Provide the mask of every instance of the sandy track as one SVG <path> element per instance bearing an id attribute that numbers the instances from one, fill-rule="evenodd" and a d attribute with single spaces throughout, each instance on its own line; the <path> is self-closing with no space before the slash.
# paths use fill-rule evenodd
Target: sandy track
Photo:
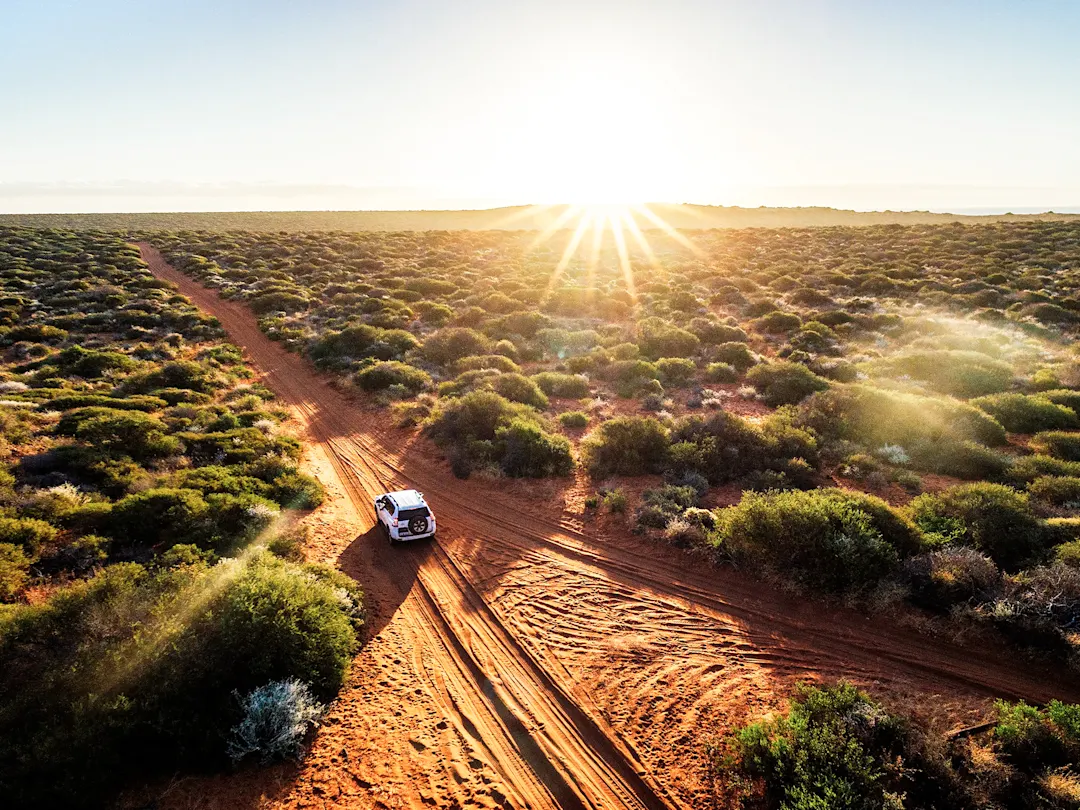
<path id="1" fill-rule="evenodd" d="M 1024 664 L 1000 649 L 965 650 L 885 623 L 785 597 L 735 572 L 700 570 L 692 560 L 636 541 L 619 531 L 603 538 L 583 531 L 578 517 L 555 505 L 476 481 L 458 481 L 380 414 L 352 404 L 304 361 L 267 338 L 244 305 L 226 301 L 170 267 L 152 247 L 139 245 L 155 276 L 176 283 L 200 308 L 218 317 L 266 382 L 306 426 L 315 465 L 340 506 L 323 555 L 363 581 L 374 603 L 372 634 L 298 777 L 276 795 L 275 806 L 442 807 L 472 806 L 638 808 L 701 806 L 708 799 L 700 752 L 703 738 L 774 707 L 778 694 L 797 680 L 845 677 L 947 726 L 980 719 L 990 697 L 1080 700 L 1080 689 L 1069 674 Z M 371 496 L 404 485 L 423 489 L 441 517 L 438 543 L 392 549 L 372 530 Z"/>

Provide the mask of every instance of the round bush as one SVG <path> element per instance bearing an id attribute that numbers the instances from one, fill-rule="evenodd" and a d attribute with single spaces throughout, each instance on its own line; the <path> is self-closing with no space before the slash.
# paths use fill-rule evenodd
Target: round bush
<path id="1" fill-rule="evenodd" d="M 971 400 L 971 404 L 981 409 L 996 419 L 1008 432 L 1029 433 L 1076 428 L 1080 426 L 1080 420 L 1076 413 L 1063 405 L 1058 405 L 1043 395 L 1029 395 L 1013 393 L 986 396 Z"/>
<path id="2" fill-rule="evenodd" d="M 1036 557 L 1043 549 L 1047 539 L 1046 531 L 1032 511 L 1026 495 L 1004 485 L 988 483 L 974 483 L 951 488 L 940 493 L 924 494 L 914 499 L 909 507 L 912 518 L 929 540 L 941 543 L 951 542 L 971 546 L 987 554 L 1005 570 L 1016 570 Z"/>
<path id="3" fill-rule="evenodd" d="M 355 378 L 357 385 L 363 390 L 372 392 L 385 390 L 395 385 L 404 387 L 409 393 L 414 395 L 430 387 L 432 381 L 430 376 L 422 370 L 399 361 L 381 361 L 359 371 Z"/>
<path id="4" fill-rule="evenodd" d="M 747 373 L 747 381 L 756 388 L 767 404 L 773 407 L 796 404 L 815 392 L 822 391 L 829 387 L 828 381 L 816 375 L 805 366 L 799 363 L 781 361 L 756 366 Z"/>
<path id="5" fill-rule="evenodd" d="M 583 459 L 590 473 L 595 477 L 605 477 L 612 474 L 637 475 L 662 472 L 666 462 L 668 446 L 668 430 L 656 419 L 649 417 L 624 416 L 612 419 L 602 424 L 582 441 Z"/>
<path id="6" fill-rule="evenodd" d="M 738 382 L 739 372 L 734 366 L 724 362 L 714 362 L 708 364 L 705 374 L 706 381 L 717 383 L 726 384 Z"/>

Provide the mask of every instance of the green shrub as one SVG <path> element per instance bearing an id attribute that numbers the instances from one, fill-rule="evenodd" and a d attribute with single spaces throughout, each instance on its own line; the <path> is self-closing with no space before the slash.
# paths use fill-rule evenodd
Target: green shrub
<path id="1" fill-rule="evenodd" d="M 718 411 L 705 418 L 691 415 L 678 420 L 672 432 L 668 467 L 674 474 L 698 473 L 713 483 L 724 483 L 762 470 L 787 471 L 791 459 L 802 459 L 811 463 L 817 461 L 817 443 L 811 434 L 794 426 L 784 413 L 780 412 L 761 425 L 755 425 L 742 418 L 724 411 Z"/>
<path id="2" fill-rule="evenodd" d="M 977 397 L 1006 391 L 1012 383 L 1014 375 L 1010 365 L 977 352 L 953 350 L 926 350 L 910 352 L 880 361 L 873 365 L 874 371 L 893 376 L 905 375 L 922 382 L 935 391 L 964 398 Z"/>
<path id="3" fill-rule="evenodd" d="M 901 552 L 918 546 L 918 533 L 883 502 L 833 489 L 794 491 L 744 494 L 740 503 L 719 512 L 720 528 L 714 541 L 723 552 L 737 559 L 763 567 L 788 572 L 798 580 L 817 589 L 839 591 L 872 585 L 891 573 L 897 565 Z M 903 549 L 889 541 L 900 537 Z"/>
<path id="4" fill-rule="evenodd" d="M 1053 457 L 1073 462 L 1080 462 L 1080 432 L 1049 431 L 1037 433 L 1031 440 L 1029 447 L 1037 453 L 1049 455 Z"/>
<path id="5" fill-rule="evenodd" d="M 770 334 L 787 334 L 799 328 L 802 324 L 802 319 L 794 313 L 786 313 L 778 310 L 774 310 L 756 319 L 753 323 L 754 328 L 758 331 Z"/>
<path id="6" fill-rule="evenodd" d="M 161 545 L 170 546 L 179 543 L 192 543 L 202 546 L 210 541 L 212 528 L 209 522 L 210 512 L 208 504 L 198 492 L 188 489 L 156 488 L 124 497 L 114 504 L 108 517 L 106 534 L 125 544 L 145 546 Z"/>
<path id="7" fill-rule="evenodd" d="M 1026 773 L 1035 773 L 1073 763 L 1080 754 L 1080 706 L 1065 704 L 1054 699 L 1045 710 L 1022 702 L 998 701 L 995 706 L 998 716 L 997 724 L 993 729 L 994 744 L 1007 758 L 1010 763 L 1019 767 Z"/>
<path id="8" fill-rule="evenodd" d="M 573 458 L 569 441 L 564 437 L 547 433 L 535 422 L 518 418 L 511 421 L 509 425 L 499 428 L 496 434 L 497 444 L 501 446 L 501 467 L 504 473 L 513 477 L 567 476 L 573 469 Z"/>
<path id="9" fill-rule="evenodd" d="M 490 379 L 489 384 L 494 391 L 510 401 L 524 404 L 540 410 L 546 409 L 549 404 L 548 398 L 533 379 L 517 373 L 504 373 Z"/>
<path id="10" fill-rule="evenodd" d="M 532 377 L 543 392 L 549 396 L 560 398 L 579 399 L 589 396 L 591 392 L 589 381 L 585 376 L 578 374 L 568 374 L 557 372 L 541 372 Z"/>
<path id="11" fill-rule="evenodd" d="M 77 345 L 65 349 L 56 356 L 56 362 L 60 371 L 66 375 L 72 375 L 90 379 L 98 378 L 110 371 L 130 371 L 138 365 L 131 357 L 118 352 L 91 350 Z"/>
<path id="12" fill-rule="evenodd" d="M 656 419 L 649 417 L 626 416 L 613 418 L 603 423 L 583 440 L 581 445 L 584 463 L 592 476 L 600 478 L 615 474 L 622 475 L 637 475 L 662 472 L 667 459 L 668 441 L 668 430 Z"/>
<path id="13" fill-rule="evenodd" d="M 0 542 L 0 602 L 9 602 L 16 598 L 28 582 L 31 559 L 25 553 L 23 547 L 9 542 Z"/>
<path id="14" fill-rule="evenodd" d="M 914 498 L 909 507 L 912 518 L 930 541 L 937 543 L 958 543 L 971 546 L 987 554 L 1005 570 L 1015 570 L 1041 554 L 1047 540 L 1046 530 L 1032 512 L 1026 495 L 1003 485 L 988 483 L 974 483 L 954 487 L 939 493 L 927 493 Z"/>
<path id="15" fill-rule="evenodd" d="M 1080 477 L 1080 462 L 1072 462 L 1037 454 L 1016 458 L 1013 462 L 1002 474 L 1002 480 L 1015 486 L 1023 486 L 1041 477 L 1047 476 L 1068 477 Z"/>
<path id="16" fill-rule="evenodd" d="M 1075 412 L 1062 405 L 1056 404 L 1043 395 L 1029 395 L 1013 393 L 986 396 L 971 400 L 971 404 L 994 417 L 1007 431 L 1021 433 L 1034 433 L 1043 431 L 1064 430 L 1080 427 L 1080 419 Z"/>
<path id="17" fill-rule="evenodd" d="M 422 370 L 399 361 L 380 361 L 359 371 L 355 377 L 357 385 L 364 391 L 383 391 L 393 386 L 401 386 L 410 393 L 414 395 L 430 387 L 432 381 L 430 376 Z"/>
<path id="18" fill-rule="evenodd" d="M 662 319 L 650 316 L 640 321 L 637 328 L 638 334 L 638 345 L 645 356 L 652 359 L 664 357 L 689 357 L 696 352 L 700 344 L 697 336 Z"/>
<path id="19" fill-rule="evenodd" d="M 589 419 L 588 415 L 584 412 L 580 411 L 570 411 L 559 415 L 558 419 L 561 425 L 568 429 L 581 429 L 587 426 Z"/>
<path id="20" fill-rule="evenodd" d="M 964 807 L 955 787 L 955 778 L 940 753 L 936 758 L 925 741 L 904 722 L 890 714 L 851 684 L 842 683 L 824 688 L 799 685 L 785 715 L 751 724 L 738 731 L 734 738 L 735 767 L 751 779 L 760 780 L 764 789 L 764 806 L 786 810 L 881 810 L 904 807 Z"/>
<path id="21" fill-rule="evenodd" d="M 710 382 L 725 384 L 737 382 L 739 377 L 739 371 L 733 366 L 724 362 L 714 362 L 707 365 L 705 373 L 705 379 Z"/>
<path id="22" fill-rule="evenodd" d="M 48 523 L 38 519 L 26 518 L 0 517 L 0 543 L 11 544 L 19 547 L 31 555 L 35 555 L 45 546 L 52 542 L 57 537 L 57 529 Z"/>
<path id="23" fill-rule="evenodd" d="M 599 500 L 611 514 L 620 514 L 625 512 L 628 504 L 628 500 L 626 494 L 620 489 L 611 489 L 607 490 L 603 490 Z"/>
<path id="24" fill-rule="evenodd" d="M 747 373 L 747 381 L 754 386 L 767 404 L 774 407 L 782 405 L 794 405 L 814 393 L 829 388 L 829 383 L 815 374 L 802 364 L 782 361 L 755 366 Z"/>
<path id="25" fill-rule="evenodd" d="M 674 387 L 685 387 L 692 382 L 697 370 L 693 361 L 682 358 L 673 358 L 665 357 L 656 361 L 655 365 L 660 381 L 666 385 Z"/>
<path id="26" fill-rule="evenodd" d="M 488 337 L 477 331 L 466 327 L 447 327 L 439 330 L 425 339 L 422 349 L 425 358 L 434 364 L 445 366 L 471 356 L 489 354 L 493 344 Z"/>
<path id="27" fill-rule="evenodd" d="M 746 371 L 757 363 L 757 360 L 745 342 L 726 342 L 718 345 L 710 352 L 711 356 L 714 360 L 731 365 L 741 372 Z"/>
<path id="28" fill-rule="evenodd" d="M 439 394 L 443 397 L 460 396 L 470 391 L 489 390 L 497 393 L 510 401 L 522 403 L 538 409 L 544 409 L 550 404 L 546 396 L 533 379 L 514 373 L 501 373 L 493 369 L 462 372 L 455 380 L 439 384 Z"/>
<path id="29" fill-rule="evenodd" d="M 1080 537 L 1061 544 L 1054 548 L 1055 558 L 1059 563 L 1075 568 L 1080 568 Z"/>
<path id="30" fill-rule="evenodd" d="M 319 367 L 332 367 L 364 358 L 371 357 L 381 360 L 401 360 L 407 352 L 419 347 L 419 341 L 408 332 L 398 329 L 384 329 L 366 324 L 358 324 L 339 331 L 330 331 L 309 345 L 307 351 Z"/>
<path id="31" fill-rule="evenodd" d="M 74 437 L 104 452 L 130 456 L 139 460 L 178 454 L 182 444 L 174 437 L 166 434 L 164 424 L 155 417 L 136 411 L 114 411 L 94 414 L 80 421 L 74 431 Z M 69 416 L 79 412 L 69 412 Z"/>
<path id="32" fill-rule="evenodd" d="M 495 369 L 501 372 L 520 373 L 521 369 L 518 364 L 508 357 L 501 354 L 491 354 L 466 357 L 459 360 L 454 364 L 454 368 L 457 373 L 473 370 L 490 369 Z M 502 341 L 499 343 L 508 343 L 508 341 Z M 513 344 L 508 345 L 513 349 Z"/>
<path id="33" fill-rule="evenodd" d="M 122 397 L 116 397 L 97 394 L 65 394 L 43 402 L 38 406 L 38 410 L 49 411 L 64 411 L 88 407 L 95 407 L 113 410 L 122 410 L 155 411 L 166 407 L 170 402 L 160 395 L 162 391 L 156 391 L 154 395 L 134 395 Z"/>
<path id="34" fill-rule="evenodd" d="M 944 612 L 959 604 L 983 603 L 995 598 L 1002 586 L 1002 575 L 994 561 L 984 554 L 970 547 L 949 545 L 911 558 L 904 563 L 903 578 L 910 590 L 910 598 L 916 605 Z"/>
<path id="35" fill-rule="evenodd" d="M 263 552 L 242 560 L 229 560 L 211 568 L 197 558 L 152 572 L 130 563 L 111 566 L 92 579 L 60 590 L 42 605 L 22 608 L 0 627 L 0 689 L 11 696 L 0 715 L 0 791 L 18 807 L 104 806 L 111 792 L 135 778 L 146 780 L 181 768 L 221 766 L 225 761 L 224 738 L 241 716 L 233 692 L 245 693 L 272 680 L 295 678 L 309 684 L 321 700 L 330 698 L 342 683 L 356 647 L 356 630 L 363 619 L 362 596 L 353 582 L 339 573 L 318 567 L 292 565 Z"/>
<path id="36" fill-rule="evenodd" d="M 975 442 L 964 440 L 958 441 L 945 437 L 935 440 L 926 440 L 914 442 L 910 446 L 911 465 L 925 472 L 937 473 L 967 480 L 999 479 L 1010 469 L 1012 461 L 1010 457 Z"/>
<path id="37" fill-rule="evenodd" d="M 1080 391 L 1058 388 L 1040 392 L 1041 396 L 1056 404 L 1064 406 L 1077 413 L 1080 414 Z"/>
<path id="38" fill-rule="evenodd" d="M 1044 476 L 1031 481 L 1027 486 L 1027 491 L 1032 499 L 1057 506 L 1074 505 L 1080 506 L 1080 477 L 1074 476 Z"/>
<path id="39" fill-rule="evenodd" d="M 319 481 L 309 475 L 298 472 L 286 472 L 276 477 L 266 491 L 266 496 L 278 504 L 286 508 L 304 510 L 313 509 L 322 504 L 325 498 L 325 490 Z"/>
<path id="40" fill-rule="evenodd" d="M 207 365 L 192 361 L 171 361 L 155 370 L 129 377 L 124 381 L 121 387 L 127 393 L 146 393 L 153 390 L 169 388 L 186 389 L 202 393 L 211 393 L 222 386 L 222 382 L 216 372 Z"/>
<path id="41" fill-rule="evenodd" d="M 531 471 L 547 465 L 552 469 L 563 469 L 569 454 L 569 443 L 562 437 L 553 436 L 544 431 L 535 411 L 520 403 L 513 403 L 492 391 L 472 391 L 459 398 L 441 401 L 425 423 L 425 430 L 437 444 L 449 453 L 456 474 L 467 475 L 474 464 L 507 464 L 512 475 L 531 475 Z M 525 425 L 535 425 L 540 435 L 525 429 Z M 508 451 L 517 454 L 507 462 Z"/>
<path id="42" fill-rule="evenodd" d="M 1006 433 L 1000 424 L 981 410 L 952 399 L 926 397 L 913 394 L 885 390 L 863 385 L 837 385 L 828 390 L 815 394 L 799 406 L 799 422 L 815 430 L 824 437 L 856 441 L 873 448 L 893 443 L 906 449 L 918 443 L 936 442 L 946 438 L 956 442 L 968 440 L 994 446 L 1006 444 Z"/>

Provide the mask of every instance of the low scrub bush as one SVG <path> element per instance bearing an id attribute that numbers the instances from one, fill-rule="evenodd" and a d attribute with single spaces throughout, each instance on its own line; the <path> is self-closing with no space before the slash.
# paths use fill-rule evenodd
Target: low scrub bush
<path id="1" fill-rule="evenodd" d="M 561 475 L 569 471 L 573 464 L 569 442 L 564 438 L 547 432 L 534 411 L 525 405 L 511 402 L 493 391 L 473 391 L 461 397 L 441 402 L 426 420 L 425 430 L 437 444 L 449 453 L 456 473 L 466 475 L 476 465 L 495 465 L 511 476 Z"/>
<path id="2" fill-rule="evenodd" d="M 682 358 L 662 358 L 656 361 L 656 368 L 659 378 L 664 385 L 675 387 L 685 387 L 691 383 L 697 371 L 696 367 L 693 361 Z"/>
<path id="3" fill-rule="evenodd" d="M 31 518 L 0 517 L 0 543 L 10 544 L 20 548 L 29 554 L 35 555 L 45 546 L 53 541 L 57 535 L 57 528 L 42 520 Z"/>
<path id="4" fill-rule="evenodd" d="M 764 787 L 764 807 L 797 810 L 844 808 L 848 810 L 882 810 L 906 807 L 962 807 L 967 805 L 944 756 L 906 722 L 888 712 L 850 684 L 842 683 L 826 687 L 800 686 L 789 702 L 788 711 L 777 718 L 751 723 L 733 736 L 733 762 L 726 763 Z"/>
<path id="5" fill-rule="evenodd" d="M 664 357 L 689 357 L 696 352 L 700 344 L 699 338 L 691 332 L 678 327 L 660 318 L 648 317 L 638 323 L 638 345 L 645 356 L 652 359 Z"/>
<path id="6" fill-rule="evenodd" d="M 918 548 L 920 541 L 918 530 L 878 498 L 834 489 L 744 494 L 739 504 L 718 512 L 719 528 L 714 541 L 722 552 L 760 567 L 786 572 L 813 588 L 834 592 L 871 586 L 893 572 L 901 556 Z"/>
<path id="7" fill-rule="evenodd" d="M 770 406 L 791 405 L 798 403 L 813 393 L 825 390 L 830 384 L 800 363 L 781 361 L 754 366 L 747 374 L 747 380 Z"/>
<path id="8" fill-rule="evenodd" d="M 1037 453 L 1072 462 L 1080 462 L 1080 432 L 1049 431 L 1037 433 L 1028 446 Z"/>
<path id="9" fill-rule="evenodd" d="M 1057 388 L 1040 392 L 1040 396 L 1054 403 L 1068 408 L 1076 413 L 1080 414 L 1080 391 L 1067 389 Z"/>
<path id="10" fill-rule="evenodd" d="M 995 419 L 979 409 L 952 399 L 927 397 L 913 394 L 885 390 L 865 385 L 838 385 L 814 395 L 799 405 L 799 423 L 814 429 L 823 437 L 855 441 L 871 448 L 893 443 L 907 449 L 919 443 L 936 442 L 946 439 L 956 442 L 972 441 L 991 446 L 1003 445 L 1006 441 L 1006 432 Z"/>
<path id="11" fill-rule="evenodd" d="M 724 411 L 718 411 L 705 418 L 695 416 L 685 417 L 677 421 L 672 432 L 668 468 L 675 474 L 696 473 L 715 483 L 722 483 L 765 470 L 797 472 L 789 463 L 796 458 L 812 464 L 817 461 L 817 442 L 810 433 L 794 426 L 784 413 L 776 414 L 762 425 L 755 425 L 742 418 Z M 809 478 L 797 482 L 810 485 Z"/>
<path id="12" fill-rule="evenodd" d="M 490 354 L 466 357 L 459 360 L 454 364 L 454 370 L 458 373 L 475 370 L 492 369 L 509 373 L 520 373 L 521 369 L 519 365 L 508 357 L 501 354 Z M 513 344 L 510 344 L 510 349 L 513 350 Z"/>
<path id="13" fill-rule="evenodd" d="M 402 386 L 409 394 L 414 395 L 430 387 L 432 382 L 430 375 L 422 370 L 399 361 L 380 361 L 359 371 L 355 377 L 357 385 L 363 390 L 373 392 L 386 390 L 393 386 Z"/>
<path id="14" fill-rule="evenodd" d="M 559 398 L 580 399 L 590 395 L 590 386 L 588 378 L 579 374 L 568 374 L 557 372 L 541 372 L 532 377 L 543 392 L 549 396 Z"/>
<path id="15" fill-rule="evenodd" d="M 537 423 L 518 418 L 496 432 L 496 441 L 501 450 L 500 467 L 505 474 L 514 477 L 529 477 L 533 478 L 568 475 L 573 470 L 573 457 L 570 443 L 565 437 L 545 432 Z"/>
<path id="16" fill-rule="evenodd" d="M 1010 365 L 977 352 L 956 350 L 929 350 L 911 352 L 876 362 L 873 367 L 873 372 L 893 376 L 907 376 L 924 383 L 934 391 L 959 397 L 968 398 L 1000 393 L 1007 390 L 1013 382 L 1014 374 Z"/>
<path id="17" fill-rule="evenodd" d="M 931 543 L 954 543 L 970 546 L 988 555 L 1005 570 L 1015 570 L 1039 556 L 1047 542 L 1046 529 L 1032 511 L 1026 495 L 1004 485 L 989 483 L 975 483 L 954 487 L 939 493 L 926 493 L 915 498 L 910 505 L 911 517 Z"/>
<path id="18" fill-rule="evenodd" d="M 465 327 L 448 327 L 434 333 L 424 340 L 422 350 L 424 357 L 429 361 L 437 365 L 445 366 L 471 356 L 490 354 L 493 342 L 485 335 L 473 329 Z"/>
<path id="19" fill-rule="evenodd" d="M 272 682 L 251 691 L 240 700 L 243 712 L 242 720 L 232 729 L 227 747 L 230 758 L 235 762 L 254 756 L 263 764 L 286 759 L 299 760 L 303 750 L 302 744 L 309 731 L 315 726 L 326 708 L 314 698 L 307 684 L 295 679 Z"/>
<path id="20" fill-rule="evenodd" d="M 23 547 L 9 542 L 0 542 L 0 602 L 9 602 L 15 599 L 27 584 L 32 557 L 28 557 Z"/>
<path id="21" fill-rule="evenodd" d="M 560 424 L 564 427 L 570 429 L 581 429 L 587 426 L 590 417 L 584 412 L 580 411 L 570 411 L 562 414 L 558 417 Z"/>
<path id="22" fill-rule="evenodd" d="M 1011 469 L 1013 462 L 1011 457 L 980 444 L 967 440 L 958 441 L 947 437 L 942 437 L 936 440 L 915 441 L 911 446 L 911 463 L 922 471 L 946 475 L 966 480 L 1000 479 Z"/>
<path id="23" fill-rule="evenodd" d="M 728 384 L 737 382 L 739 378 L 739 372 L 735 367 L 725 362 L 714 362 L 707 365 L 705 373 L 705 380 L 715 383 Z"/>
<path id="24" fill-rule="evenodd" d="M 952 545 L 915 556 L 905 562 L 903 570 L 903 580 L 909 588 L 911 600 L 916 604 L 933 610 L 946 611 L 959 604 L 975 605 L 992 600 L 1001 590 L 1003 582 L 1000 570 L 991 558 L 974 548 Z"/>
<path id="25" fill-rule="evenodd" d="M 612 475 L 637 475 L 662 472 L 667 460 L 669 431 L 662 423 L 651 417 L 625 416 L 612 419 L 603 423 L 583 440 L 581 447 L 585 466 L 594 477 L 602 478 Z"/>
<path id="26" fill-rule="evenodd" d="M 1075 568 L 1080 568 L 1080 538 L 1076 538 L 1063 543 L 1055 547 L 1054 551 L 1055 555 L 1055 561 L 1060 564 L 1066 565 Z"/>
<path id="27" fill-rule="evenodd" d="M 1080 427 L 1080 419 L 1075 412 L 1064 406 L 1055 403 L 1043 395 L 1038 394 L 1032 395 L 1013 393 L 986 396 L 971 400 L 971 404 L 989 414 L 1009 432 L 1024 433 L 1074 429 Z"/>
<path id="28" fill-rule="evenodd" d="M 1056 506 L 1067 506 L 1080 508 L 1080 477 L 1072 476 L 1044 476 L 1031 481 L 1027 486 L 1027 491 L 1030 497 L 1038 501 Z"/>
<path id="29" fill-rule="evenodd" d="M 1017 458 L 1001 473 L 1001 479 L 1015 486 L 1021 487 L 1041 477 L 1047 476 L 1066 477 L 1080 477 L 1080 462 L 1065 461 L 1044 455 L 1036 454 Z"/>
<path id="30" fill-rule="evenodd" d="M 747 344 L 743 342 L 734 341 L 719 344 L 710 351 L 710 357 L 716 361 L 728 364 L 741 372 L 746 371 L 757 363 L 757 359 Z"/>

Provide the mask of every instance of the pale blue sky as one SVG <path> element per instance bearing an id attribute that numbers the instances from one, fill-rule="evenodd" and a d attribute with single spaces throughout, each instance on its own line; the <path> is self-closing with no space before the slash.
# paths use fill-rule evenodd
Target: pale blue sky
<path id="1" fill-rule="evenodd" d="M 1080 207 L 1080 4 L 1076 2 L 866 2 L 675 0 L 652 2 L 446 0 L 389 2 L 201 0 L 180 3 L 155 0 L 0 0 L 0 211 L 452 207 L 578 199 L 654 200 L 753 205 L 822 204 L 861 208 Z"/>

